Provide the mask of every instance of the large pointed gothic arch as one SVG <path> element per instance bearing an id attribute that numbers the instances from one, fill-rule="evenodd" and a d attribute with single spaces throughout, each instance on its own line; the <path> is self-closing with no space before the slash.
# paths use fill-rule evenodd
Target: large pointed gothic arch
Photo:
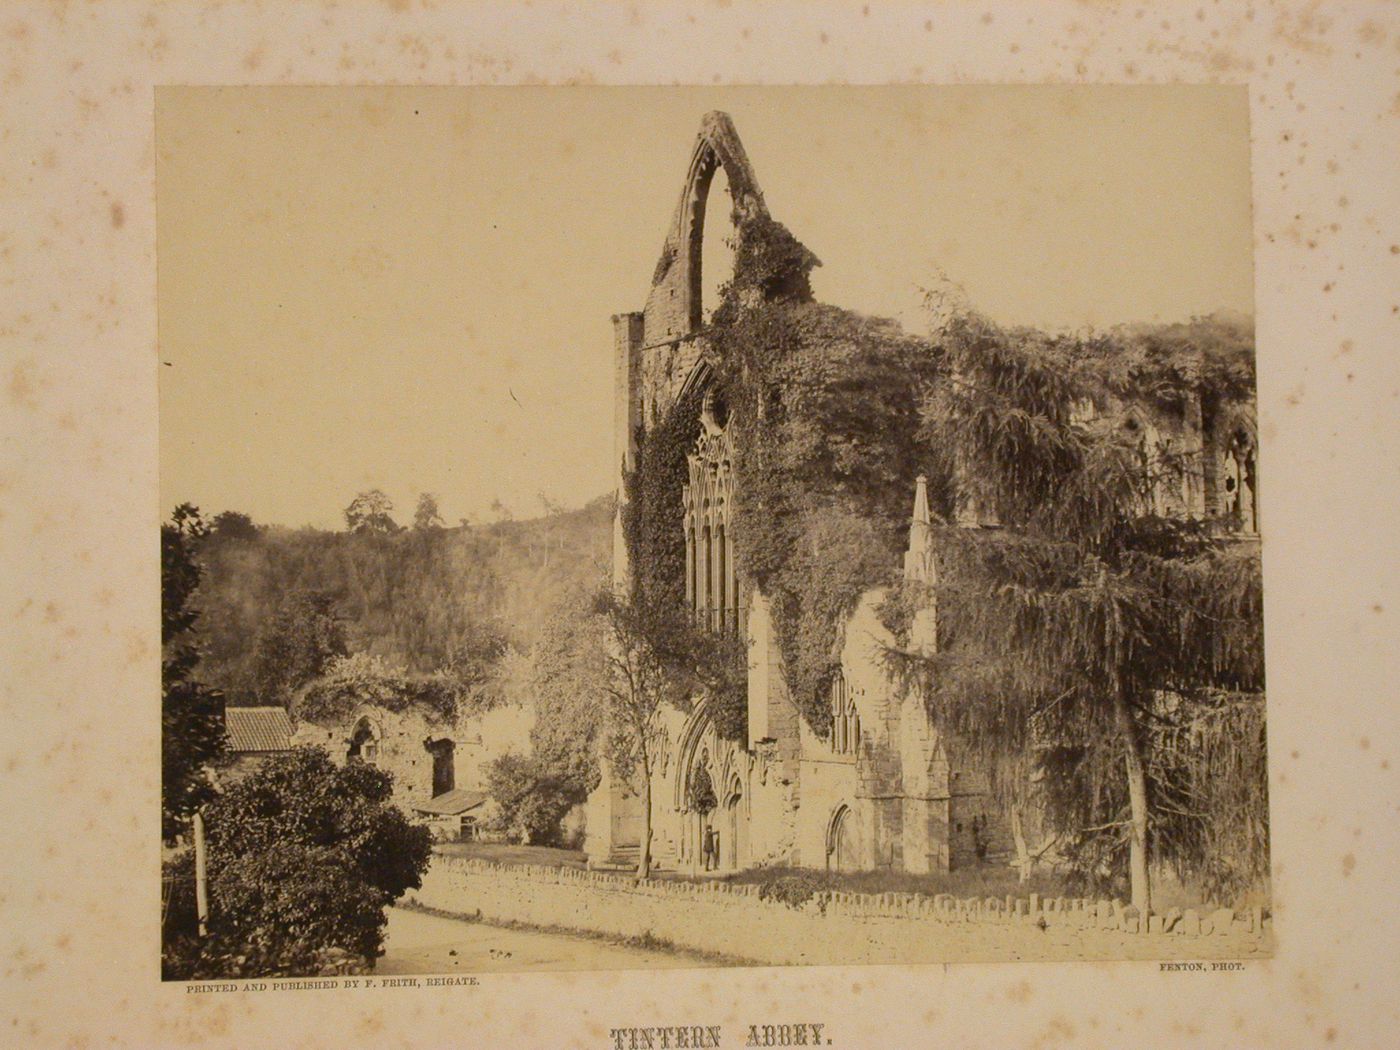
<path id="1" fill-rule="evenodd" d="M 768 214 L 755 174 L 731 120 L 722 111 L 705 114 L 692 152 L 681 197 L 661 259 L 653 279 L 654 286 L 671 277 L 683 295 L 682 311 L 690 332 L 698 331 L 703 320 L 702 252 L 710 190 L 716 172 L 722 167 L 729 184 L 738 223 Z M 680 273 L 671 275 L 677 267 Z"/>

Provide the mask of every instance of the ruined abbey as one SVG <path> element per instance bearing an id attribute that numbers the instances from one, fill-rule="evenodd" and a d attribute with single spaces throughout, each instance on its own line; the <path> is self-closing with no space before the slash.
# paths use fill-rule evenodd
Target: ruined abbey
<path id="1" fill-rule="evenodd" d="M 882 645 L 892 641 L 874 613 L 883 591 L 867 592 L 846 625 L 839 670 L 830 684 L 832 732 L 822 738 L 807 724 L 787 692 L 767 602 L 757 587 L 742 605 L 731 518 L 734 448 L 706 359 L 701 266 L 707 204 L 716 170 L 724 168 L 738 219 L 767 214 L 763 197 L 732 122 L 723 112 L 705 116 L 644 310 L 614 316 L 616 448 L 625 472 L 634 464 L 635 441 L 685 394 L 701 395 L 684 498 L 687 600 L 696 617 L 715 631 L 737 633 L 748 647 L 747 740 L 727 740 L 717 732 L 705 697 L 698 697 L 689 712 L 665 712 L 663 758 L 652 780 L 655 864 L 694 872 L 705 866 L 704 841 L 712 828 L 717 871 L 783 864 L 839 870 L 892 869 L 919 872 L 946 870 L 1002 846 L 999 823 L 974 770 L 953 765 L 918 696 L 897 687 L 878 659 Z M 595 865 L 635 859 L 642 827 L 637 794 L 628 784 L 607 774 L 588 802 L 586 849 Z M 932 569 L 927 498 L 921 486 L 908 494 L 912 512 L 905 574 L 927 580 Z M 628 556 L 618 523 L 613 574 L 625 580 Z M 692 803 L 697 779 L 711 786 L 714 807 L 703 812 Z"/>
<path id="2" fill-rule="evenodd" d="M 709 191 L 718 171 L 726 176 L 735 223 L 769 217 L 762 192 L 729 116 L 716 112 L 705 115 L 643 310 L 614 315 L 615 443 L 623 478 L 636 466 L 638 445 L 678 402 L 697 404 L 681 508 L 685 541 L 684 596 L 696 621 L 747 643 L 747 733 L 736 741 L 718 733 L 708 697 L 696 696 L 688 710 L 666 709 L 658 729 L 660 759 L 651 776 L 654 865 L 689 872 L 782 865 L 831 870 L 944 871 L 1010 853 L 1012 834 L 1008 819 L 990 797 L 984 772 L 936 729 L 917 690 L 900 685 L 880 655 L 895 642 L 877 612 L 888 588 L 870 586 L 838 634 L 839 668 L 829 676 L 830 730 L 815 731 L 789 694 L 769 601 L 757 586 L 746 586 L 735 558 L 734 464 L 746 451 L 735 442 L 709 354 L 704 274 L 707 204 L 713 219 L 721 205 Z M 1135 420 L 1146 442 L 1172 441 L 1196 455 L 1204 467 L 1159 493 L 1161 514 L 1233 514 L 1243 533 L 1256 533 L 1253 417 L 1205 418 L 1198 402 L 1169 424 L 1146 412 Z M 643 824 L 637 787 L 605 769 L 602 782 L 588 799 L 586 850 L 593 865 L 624 867 L 636 862 Z M 909 516 L 903 579 L 932 585 L 936 572 L 928 491 L 921 476 L 907 493 Z M 907 645 L 930 652 L 937 643 L 933 608 L 915 612 Z M 614 579 L 622 587 L 630 572 L 622 522 L 626 490 L 621 478 L 614 555 Z M 995 525 L 966 500 L 957 509 L 957 525 Z"/>

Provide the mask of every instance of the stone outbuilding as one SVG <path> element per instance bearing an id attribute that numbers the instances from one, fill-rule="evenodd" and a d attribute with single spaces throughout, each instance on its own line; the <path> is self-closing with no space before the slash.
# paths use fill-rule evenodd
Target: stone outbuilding
<path id="1" fill-rule="evenodd" d="M 533 712 L 509 706 L 454 719 L 444 718 L 431 710 L 414 704 L 397 711 L 374 704 L 361 704 L 332 726 L 303 720 L 293 733 L 294 744 L 322 747 L 336 763 L 360 762 L 388 771 L 393 777 L 393 802 L 431 827 L 439 838 L 475 837 L 484 820 L 486 805 L 486 769 L 491 761 L 507 753 L 528 751 Z"/>

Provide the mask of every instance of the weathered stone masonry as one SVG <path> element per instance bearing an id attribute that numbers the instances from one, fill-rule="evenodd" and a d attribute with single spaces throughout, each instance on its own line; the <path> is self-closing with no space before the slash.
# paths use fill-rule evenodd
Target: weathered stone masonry
<path id="1" fill-rule="evenodd" d="M 1007 840 L 975 769 L 954 767 L 919 698 L 898 688 L 883 667 L 880 647 L 894 643 L 874 614 L 884 592 L 868 591 L 846 628 L 839 679 L 840 737 L 821 738 L 806 725 L 788 694 L 767 600 L 756 588 L 745 606 L 734 560 L 729 462 L 744 451 L 731 445 L 726 419 L 711 397 L 702 397 L 685 497 L 687 599 L 698 621 L 749 640 L 748 738 L 737 742 L 718 737 L 701 696 L 688 715 L 668 709 L 660 728 L 669 743 L 652 785 L 655 862 L 661 867 L 700 868 L 704 830 L 712 826 L 719 834 L 719 867 L 725 871 L 772 863 L 841 869 L 946 870 L 1002 851 Z M 650 430 L 686 392 L 711 393 L 712 378 L 706 361 L 701 272 L 707 210 L 721 206 L 709 200 L 711 184 L 722 167 L 738 224 L 768 216 L 767 205 L 729 116 L 712 112 L 704 117 L 643 310 L 613 316 L 619 506 L 614 545 L 614 573 L 619 586 L 628 578 L 628 555 L 622 532 L 623 475 L 636 466 L 636 434 Z M 630 864 L 640 841 L 641 821 L 635 789 L 606 775 L 589 801 L 587 852 L 595 865 Z M 910 572 L 932 579 L 927 498 L 921 488 L 914 498 Z M 689 810 L 687 787 L 703 769 L 716 793 L 717 809 L 706 815 Z"/>

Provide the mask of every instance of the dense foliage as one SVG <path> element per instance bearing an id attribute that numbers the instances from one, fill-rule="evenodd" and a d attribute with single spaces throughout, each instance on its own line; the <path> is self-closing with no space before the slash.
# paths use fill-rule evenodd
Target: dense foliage
<path id="1" fill-rule="evenodd" d="M 292 591 L 284 596 L 267 620 L 259 626 L 253 648 L 251 681 L 253 693 L 259 703 L 266 705 L 288 706 L 293 695 L 302 687 L 323 675 L 332 662 L 347 655 L 348 651 L 343 624 L 336 615 L 332 596 L 320 591 Z"/>
<path id="2" fill-rule="evenodd" d="M 638 435 L 636 465 L 625 477 L 627 499 L 623 508 L 622 523 L 629 554 L 632 590 L 627 603 L 636 608 L 646 629 L 648 645 L 684 679 L 704 682 L 710 713 L 720 733 L 731 739 L 743 739 L 746 732 L 747 700 L 745 648 L 737 638 L 719 636 L 693 621 L 685 603 L 686 550 L 682 495 L 688 476 L 688 454 L 693 450 L 698 434 L 702 391 L 697 390 L 679 399 L 652 430 Z"/>
<path id="3" fill-rule="evenodd" d="M 931 507 L 939 522 L 994 523 L 996 530 L 939 527 L 940 579 L 935 596 L 896 590 L 885 611 L 900 634 L 917 608 L 937 598 L 940 653 L 906 654 L 944 727 L 982 753 L 1002 800 L 1019 807 L 1034 799 L 1085 879 L 1122 878 L 1126 854 L 1136 901 L 1147 902 L 1147 854 L 1225 893 L 1265 876 L 1267 869 L 1262 712 L 1262 648 L 1257 549 L 1221 539 L 1229 523 L 1187 521 L 1176 504 L 1200 464 L 1188 434 L 1199 424 L 1207 435 L 1225 413 L 1253 411 L 1253 337 L 1249 323 L 1218 316 L 1182 324 L 1059 334 L 999 327 L 967 310 L 955 310 L 929 339 L 812 301 L 808 275 L 816 260 L 776 222 L 737 216 L 736 270 L 701 340 L 737 449 L 733 532 L 741 581 L 768 596 L 790 693 L 811 727 L 828 731 L 827 681 L 837 666 L 842 627 L 865 589 L 897 581 L 915 475 L 927 474 Z M 642 438 L 626 523 L 637 600 L 662 607 L 683 607 L 684 553 L 681 499 L 703 391 L 694 389 Z M 1233 814 L 1229 833 L 1218 823 L 1221 812 Z"/>
<path id="4" fill-rule="evenodd" d="M 190 888 L 191 864 L 185 859 L 166 869 L 171 890 L 164 920 L 164 974 L 173 979 L 303 975 L 321 972 L 333 958 L 351 956 L 367 962 L 379 955 L 385 921 L 384 908 L 408 889 L 418 887 L 430 858 L 428 829 L 411 825 L 403 813 L 388 803 L 392 781 L 387 773 L 355 762 L 339 769 L 318 749 L 302 749 L 271 761 L 223 793 L 206 808 L 210 918 L 208 936 L 196 937 Z"/>
<path id="5" fill-rule="evenodd" d="M 770 220 L 742 228 L 735 272 L 707 334 L 718 383 L 728 403 L 737 449 L 734 525 L 737 564 L 746 582 L 760 586 L 769 599 L 789 690 L 808 723 L 821 734 L 830 728 L 824 688 L 836 663 L 841 628 L 864 590 L 890 581 L 902 550 L 915 477 L 927 459 L 919 445 L 920 399 L 939 374 L 942 360 L 928 341 L 908 335 L 895 323 L 812 302 L 807 275 L 814 258 L 794 247 L 785 229 Z"/>
<path id="6" fill-rule="evenodd" d="M 202 655 L 198 611 L 193 598 L 204 574 L 194 552 L 208 531 L 196 507 L 185 503 L 175 509 L 170 522 L 161 526 L 162 644 L 162 835 L 169 842 L 184 833 L 191 815 L 214 795 L 206 770 L 225 748 L 222 693 L 200 682 L 195 674 Z"/>
<path id="7" fill-rule="evenodd" d="M 610 555 L 612 498 L 603 498 L 584 508 L 535 519 L 468 527 L 408 529 L 391 535 L 267 527 L 214 533 L 197 544 L 204 575 L 197 596 L 206 645 L 199 678 L 224 692 L 232 703 L 281 702 L 309 679 L 304 672 L 273 676 L 275 693 L 259 683 L 259 639 L 288 606 L 305 609 L 303 597 L 317 601 L 343 639 L 335 644 L 325 621 L 294 620 L 294 632 L 328 641 L 309 650 L 320 654 L 318 674 L 343 651 L 370 653 L 412 674 L 431 674 L 472 660 L 486 638 L 503 639 L 524 651 L 540 636 L 554 603 L 570 590 L 592 582 Z M 296 661 L 290 666 L 305 668 L 317 661 Z"/>
<path id="8" fill-rule="evenodd" d="M 927 342 L 908 335 L 893 323 L 812 302 L 809 274 L 817 259 L 780 224 L 766 216 L 736 215 L 735 271 L 703 336 L 719 399 L 726 407 L 738 450 L 733 515 L 736 559 L 744 606 L 755 583 L 769 599 L 790 692 L 810 724 L 821 733 L 829 727 L 824 687 L 837 660 L 840 627 L 864 590 L 889 581 L 896 566 L 920 457 L 917 451 L 920 395 L 939 370 L 939 359 Z M 743 644 L 695 628 L 684 613 L 685 550 L 682 497 L 705 390 L 696 387 L 676 402 L 653 428 L 639 435 L 636 470 L 628 476 L 624 523 L 636 602 L 645 608 L 654 643 L 687 667 L 707 667 L 709 711 L 723 737 L 744 739 L 746 712 L 746 657 Z"/>
<path id="9" fill-rule="evenodd" d="M 607 668 L 601 656 L 608 644 L 602 619 L 595 614 L 590 599 L 575 592 L 556 605 L 553 618 L 529 652 L 525 688 L 531 698 L 536 715 L 530 736 L 532 756 L 559 779 L 568 795 L 580 803 L 599 782 L 597 739 L 602 728 L 601 697 Z"/>
<path id="10" fill-rule="evenodd" d="M 371 705 L 398 713 L 413 707 L 445 724 L 461 716 L 483 712 L 497 705 L 500 698 L 492 672 L 501 650 L 495 640 L 488 639 L 474 660 L 460 662 L 452 668 L 425 674 L 410 674 L 378 657 L 360 653 L 336 658 L 328 664 L 323 674 L 300 691 L 289 704 L 294 718 L 326 726 L 340 725 L 360 705 Z"/>
<path id="11" fill-rule="evenodd" d="M 514 654 L 516 686 L 528 696 L 535 713 L 528 756 L 507 755 L 488 766 L 488 792 L 496 804 L 494 828 L 521 842 L 565 845 L 563 819 L 575 805 L 581 805 L 599 781 L 598 742 L 601 733 L 606 672 L 604 623 L 581 594 L 572 593 L 557 604 L 539 639 L 525 654 Z"/>
<path id="12" fill-rule="evenodd" d="M 1188 401 L 1166 396 L 1171 375 L 1218 383 L 1202 391 L 1205 400 L 1230 401 L 1244 381 L 1239 339 L 1219 345 L 1216 322 L 1140 347 L 1141 331 L 1082 338 L 1001 329 L 972 314 L 946 325 L 940 341 L 950 360 L 950 381 L 935 388 L 923 406 L 925 440 L 939 472 L 960 482 L 963 509 L 1000 524 L 996 529 L 939 529 L 938 655 L 909 657 L 922 675 L 937 720 L 1006 771 L 1035 755 L 1048 823 L 1068 836 L 1067 852 L 1084 878 L 1117 880 L 1129 858 L 1135 903 L 1148 900 L 1148 857 L 1171 863 L 1225 893 L 1266 876 L 1267 810 L 1262 727 L 1262 610 L 1257 546 L 1230 540 L 1216 524 L 1154 513 L 1152 484 L 1178 482 L 1188 457 L 1169 447 L 1147 451 L 1127 392 L 1142 382 L 1166 432 Z M 1222 836 L 1218 822 L 1228 811 L 1235 829 Z M 895 603 L 889 609 L 895 620 L 914 603 Z M 1015 776 L 1000 781 L 1014 794 Z"/>
<path id="13" fill-rule="evenodd" d="M 563 841 L 563 819 L 570 809 L 584 801 L 588 795 L 581 783 L 568 775 L 567 769 L 553 765 L 544 756 L 508 754 L 496 759 L 487 766 L 487 792 L 495 804 L 490 829 L 505 834 L 511 842 L 555 846 L 572 845 Z"/>

